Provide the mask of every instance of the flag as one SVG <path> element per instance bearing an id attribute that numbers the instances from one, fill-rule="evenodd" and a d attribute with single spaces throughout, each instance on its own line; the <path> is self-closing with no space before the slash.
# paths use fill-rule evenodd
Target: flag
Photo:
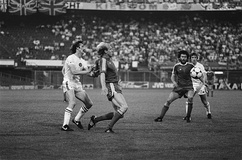
<path id="1" fill-rule="evenodd" d="M 64 13 L 66 13 L 65 4 L 64 0 L 42 0 L 40 1 L 40 5 L 39 12 L 40 12 L 53 16 L 58 15 Z"/>
<path id="2" fill-rule="evenodd" d="M 0 0 L 0 12 L 6 12 L 7 10 L 7 0 Z"/>
<path id="3" fill-rule="evenodd" d="M 23 16 L 24 15 L 29 15 L 37 12 L 37 0 L 10 0 L 9 3 L 9 13 L 10 13 Z"/>

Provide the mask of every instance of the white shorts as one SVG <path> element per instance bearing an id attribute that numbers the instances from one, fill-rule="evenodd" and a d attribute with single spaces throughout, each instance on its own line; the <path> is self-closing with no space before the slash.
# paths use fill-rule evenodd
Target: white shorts
<path id="1" fill-rule="evenodd" d="M 199 94 L 197 95 L 203 95 L 207 94 L 207 88 L 204 84 L 200 83 L 193 83 L 193 87 L 195 92 Z"/>
<path id="2" fill-rule="evenodd" d="M 79 91 L 83 91 L 82 83 L 81 82 L 71 81 L 63 81 L 62 85 L 63 91 L 64 93 L 69 90 Z"/>

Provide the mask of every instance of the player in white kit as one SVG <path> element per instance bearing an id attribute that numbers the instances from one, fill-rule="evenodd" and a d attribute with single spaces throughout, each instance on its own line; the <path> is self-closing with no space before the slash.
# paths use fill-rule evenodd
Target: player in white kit
<path id="1" fill-rule="evenodd" d="M 206 72 L 204 67 L 201 63 L 197 62 L 198 58 L 198 55 L 196 53 L 192 53 L 190 56 L 191 60 L 191 63 L 193 63 L 195 67 L 200 68 L 200 69 L 202 72 L 203 73 L 202 80 L 200 79 L 196 79 L 192 78 L 193 85 L 194 91 L 194 97 L 197 93 L 200 97 L 201 101 L 203 104 L 206 110 L 206 114 L 208 119 L 211 119 L 212 117 L 210 108 L 210 104 L 207 100 L 207 88 L 205 84 L 206 80 L 207 82 Z M 187 111 L 187 106 L 188 106 L 186 103 L 186 113 Z M 183 119 L 186 120 L 186 117 Z"/>
<path id="2" fill-rule="evenodd" d="M 92 70 L 88 69 L 87 62 L 83 59 L 82 58 L 83 54 L 86 54 L 83 51 L 85 48 L 83 41 L 79 40 L 74 43 L 71 47 L 72 54 L 68 56 L 66 60 L 65 61 L 62 71 L 64 77 L 62 86 L 63 86 L 64 97 L 68 104 L 67 108 L 65 110 L 64 115 L 64 119 L 63 124 L 61 128 L 62 131 L 72 131 L 74 130 L 69 127 L 70 117 L 71 119 L 71 114 L 73 110 L 76 105 L 76 99 L 82 101 L 84 105 L 82 106 L 76 116 L 72 120 L 72 121 L 75 125 L 81 129 L 83 129 L 83 127 L 80 121 L 81 119 L 88 110 L 92 107 L 93 103 L 92 101 L 86 92 L 82 87 L 82 83 L 80 81 L 80 75 L 87 74 Z"/>

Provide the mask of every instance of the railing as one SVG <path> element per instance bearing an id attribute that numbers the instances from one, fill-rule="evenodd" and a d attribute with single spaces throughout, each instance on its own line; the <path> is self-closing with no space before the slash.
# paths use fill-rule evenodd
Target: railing
<path id="1" fill-rule="evenodd" d="M 32 85 L 34 81 L 33 79 L 19 76 L 14 75 L 6 73 L 4 73 L 0 72 L 0 76 L 1 80 L 0 81 L 0 85 L 4 86 L 7 85 Z"/>
<path id="2" fill-rule="evenodd" d="M 120 71 L 119 74 L 121 80 L 123 81 L 127 81 L 150 82 L 161 82 L 166 80 L 169 81 L 168 74 L 161 74 L 161 72 L 144 71 Z M 59 71 L 35 71 L 34 74 L 34 84 L 40 86 L 61 86 L 63 80 L 63 76 L 61 72 Z M 99 78 L 94 78 L 84 75 L 81 76 L 81 82 L 84 84 L 94 84 L 94 88 L 95 86 L 97 88 L 100 87 L 100 82 Z M 165 79 L 164 76 L 164 75 L 166 75 Z"/>
<path id="3" fill-rule="evenodd" d="M 21 72 L 21 75 L 26 76 L 26 77 L 16 76 L 18 75 L 13 75 L 8 73 L 4 73 L 0 72 L 0 86 L 24 85 L 31 85 L 35 87 L 40 89 L 45 88 L 60 88 L 62 84 L 63 78 L 61 71 L 48 71 L 38 70 L 34 70 L 30 73 Z M 168 83 L 168 84 L 172 81 L 170 80 L 171 74 L 171 70 L 169 69 L 170 70 L 158 71 L 160 72 L 144 71 L 119 71 L 119 75 L 121 80 L 124 82 L 132 83 L 135 82 L 140 82 L 144 83 L 148 82 L 156 84 L 160 84 L 160 82 Z M 224 85 L 228 86 L 234 89 L 237 86 L 241 86 L 242 72 L 241 70 L 234 71 L 230 71 L 229 74 L 229 79 L 226 78 L 227 73 L 226 70 L 221 71 L 221 70 L 215 74 L 215 82 L 220 85 L 220 81 L 227 82 Z M 94 78 L 84 75 L 80 77 L 81 82 L 85 85 L 89 86 L 90 85 L 95 88 L 100 88 L 100 78 Z M 30 78 L 26 78 L 28 73 L 28 77 L 32 77 Z M 216 86 L 217 88 L 222 86 Z"/>

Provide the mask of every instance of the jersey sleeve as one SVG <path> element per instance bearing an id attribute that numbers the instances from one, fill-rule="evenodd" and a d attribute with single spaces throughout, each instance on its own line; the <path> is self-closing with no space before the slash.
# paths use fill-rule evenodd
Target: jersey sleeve
<path id="1" fill-rule="evenodd" d="M 176 71 L 177 65 L 174 65 L 172 70 L 172 74 L 176 74 L 176 73 L 177 69 Z"/>
<path id="2" fill-rule="evenodd" d="M 71 64 L 75 64 L 75 62 L 73 58 L 72 57 L 68 57 L 66 60 L 66 63 L 69 67 Z"/>
<path id="3" fill-rule="evenodd" d="M 106 63 L 106 59 L 105 58 L 101 58 L 100 63 L 100 73 L 106 73 L 107 69 Z"/>

